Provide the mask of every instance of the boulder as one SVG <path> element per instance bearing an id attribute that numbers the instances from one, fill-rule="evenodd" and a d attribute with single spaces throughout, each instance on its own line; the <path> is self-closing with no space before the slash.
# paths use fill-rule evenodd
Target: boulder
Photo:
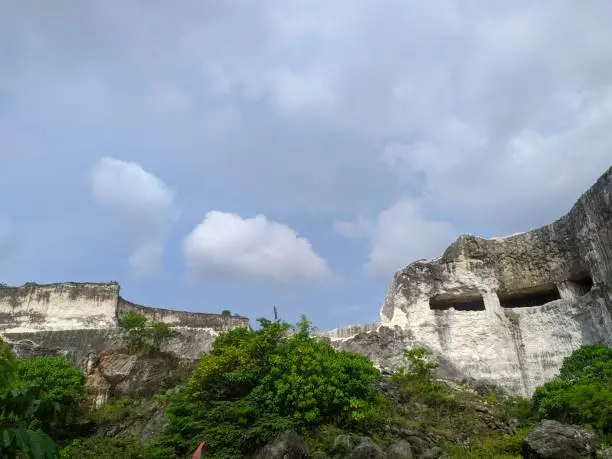
<path id="1" fill-rule="evenodd" d="M 387 453 L 387 459 L 413 459 L 412 448 L 409 442 L 403 440 L 392 444 L 389 447 Z"/>
<path id="2" fill-rule="evenodd" d="M 601 443 L 597 435 L 591 431 L 578 426 L 567 425 L 551 420 L 544 420 L 533 427 L 523 442 L 522 454 L 523 458 L 530 459 L 578 459 L 586 457 L 595 457 L 596 451 L 600 448 Z"/>
<path id="3" fill-rule="evenodd" d="M 253 459 L 305 459 L 310 458 L 310 453 L 308 447 L 297 433 L 293 431 L 287 431 L 280 435 L 277 439 L 260 449 L 253 457 Z"/>
<path id="4" fill-rule="evenodd" d="M 337 436 L 334 440 L 333 447 L 333 452 L 336 453 L 344 454 L 348 453 L 354 449 L 355 445 L 351 437 L 351 435 L 347 434 L 342 434 Z"/>
<path id="5" fill-rule="evenodd" d="M 114 396 L 146 397 L 172 386 L 189 375 L 197 362 L 190 360 L 181 360 L 170 354 L 160 352 L 153 355 L 140 354 L 132 355 L 112 350 L 102 352 L 88 367 L 86 386 L 90 405 L 95 408 L 99 408 L 110 398 Z"/>
<path id="6" fill-rule="evenodd" d="M 369 437 L 364 437 L 360 443 L 347 457 L 347 459 L 385 459 L 386 456 L 382 448 L 371 440 Z"/>
<path id="7" fill-rule="evenodd" d="M 423 459 L 436 459 L 440 457 L 443 453 L 443 450 L 439 447 L 433 447 L 424 453 L 421 457 Z"/>

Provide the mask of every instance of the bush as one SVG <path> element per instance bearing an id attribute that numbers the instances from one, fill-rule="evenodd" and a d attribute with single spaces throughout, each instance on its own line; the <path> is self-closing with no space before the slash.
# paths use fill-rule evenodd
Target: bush
<path id="1" fill-rule="evenodd" d="M 312 427 L 326 423 L 349 427 L 355 427 L 372 419 L 381 400 L 379 395 L 374 388 L 374 384 L 381 376 L 368 359 L 356 354 L 334 350 L 329 343 L 311 336 L 312 329 L 309 321 L 302 316 L 295 334 L 285 341 L 272 356 L 269 369 L 254 393 L 267 409 L 292 418 L 299 427 Z"/>
<path id="2" fill-rule="evenodd" d="M 99 436 L 95 436 L 85 439 L 78 439 L 73 441 L 61 450 L 59 455 L 60 459 L 148 459 L 145 448 L 136 440 L 128 437 L 118 438 L 114 438 Z"/>
<path id="3" fill-rule="evenodd" d="M 144 352 L 159 351 L 163 343 L 177 335 L 177 332 L 171 329 L 169 325 L 163 322 L 155 322 L 151 324 L 145 316 L 134 311 L 129 311 L 120 319 L 120 325 L 123 330 L 123 344 L 128 352 L 133 353 Z"/>
<path id="4" fill-rule="evenodd" d="M 20 360 L 17 366 L 17 385 L 34 387 L 40 390 L 41 396 L 53 403 L 57 403 L 69 407 L 73 407 L 81 401 L 85 392 L 85 376 L 82 371 L 72 365 L 62 356 L 39 356 L 28 359 Z"/>
<path id="5" fill-rule="evenodd" d="M 85 375 L 77 368 L 72 365 L 62 356 L 39 356 L 28 359 L 19 360 L 17 366 L 17 375 L 11 386 L 12 389 L 27 389 L 35 393 L 39 403 L 43 403 L 52 408 L 45 411 L 40 411 L 36 416 L 32 416 L 28 424 L 32 428 L 40 428 L 57 439 L 63 438 L 71 434 L 70 424 L 74 421 L 79 413 L 85 392 Z"/>
<path id="6" fill-rule="evenodd" d="M 18 362 L 7 345 L 0 338 L 0 456 L 8 458 L 21 457 L 27 457 L 31 459 L 45 459 L 55 457 L 56 453 L 56 447 L 52 439 L 46 433 L 30 428 L 33 422 L 41 423 L 45 420 L 53 417 L 55 411 L 53 406 L 48 401 L 40 399 L 40 389 L 33 387 L 16 387 Z"/>
<path id="7" fill-rule="evenodd" d="M 558 377 L 536 389 L 533 399 L 534 408 L 540 418 L 548 418 L 567 423 L 579 424 L 593 429 L 602 434 L 608 435 L 612 433 L 612 348 L 604 346 L 583 346 L 565 359 Z"/>
<path id="8" fill-rule="evenodd" d="M 175 397 L 168 411 L 169 426 L 157 444 L 160 448 L 173 449 L 179 457 L 196 448 L 200 441 L 206 440 L 208 454 L 226 458 L 241 457 L 276 437 L 280 432 L 290 429 L 309 429 L 325 423 L 363 428 L 374 416 L 382 400 L 372 385 L 380 377 L 378 372 L 366 358 L 348 353 L 335 351 L 329 344 L 312 336 L 310 323 L 303 317 L 293 334 L 289 334 L 290 325 L 259 318 L 260 330 L 238 328 L 221 335 L 216 339 L 211 353 L 202 357 L 185 390 Z"/>
<path id="9" fill-rule="evenodd" d="M 6 344 L 0 337 L 0 390 L 7 388 L 11 383 L 15 375 L 15 371 L 17 366 L 17 361 L 10 348 L 8 344 Z"/>

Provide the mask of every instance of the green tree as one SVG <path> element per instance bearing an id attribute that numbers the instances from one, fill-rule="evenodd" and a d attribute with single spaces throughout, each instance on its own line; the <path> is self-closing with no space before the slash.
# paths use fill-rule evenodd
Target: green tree
<path id="1" fill-rule="evenodd" d="M 168 324 L 164 322 L 155 322 L 147 329 L 147 333 L 151 343 L 152 348 L 156 350 L 160 349 L 163 343 L 177 335 L 176 331 L 172 330 Z"/>
<path id="2" fill-rule="evenodd" d="M 564 360 L 558 377 L 537 388 L 533 397 L 534 409 L 539 417 L 559 420 L 561 422 L 580 424 L 591 428 L 603 434 L 608 435 L 612 433 L 612 348 L 605 346 L 583 346 L 577 350 Z"/>
<path id="3" fill-rule="evenodd" d="M 312 336 L 312 325 L 303 315 L 296 328 L 296 332 L 282 343 L 271 356 L 269 369 L 257 388 L 255 395 L 268 410 L 290 417 L 299 427 L 312 427 L 326 423 L 344 427 L 355 427 L 373 418 L 381 400 L 373 385 L 381 376 L 366 357 L 333 349 L 329 343 Z"/>
<path id="4" fill-rule="evenodd" d="M 37 388 L 45 399 L 53 403 L 61 404 L 67 407 L 75 405 L 82 401 L 85 393 L 85 376 L 83 372 L 68 362 L 64 356 L 39 356 L 28 359 L 20 360 L 17 366 L 16 386 L 22 387 L 27 386 Z"/>
<path id="5" fill-rule="evenodd" d="M 17 362 L 8 345 L 0 339 L 0 459 L 13 459 L 20 455 L 29 459 L 50 459 L 57 456 L 57 450 L 54 442 L 47 434 L 28 428 L 32 419 L 48 417 L 53 408 L 50 404 L 39 398 L 38 390 L 30 387 L 10 388 L 16 379 Z"/>
<path id="6" fill-rule="evenodd" d="M 405 350 L 404 355 L 405 359 L 409 363 L 409 367 L 405 370 L 407 375 L 412 375 L 415 377 L 430 380 L 435 376 L 435 371 L 438 367 L 437 363 L 431 360 L 432 353 L 428 349 L 420 347 Z"/>
<path id="7" fill-rule="evenodd" d="M 129 311 L 120 319 L 120 325 L 123 330 L 123 342 L 129 353 L 135 353 L 144 349 L 146 345 L 146 331 L 147 319 L 145 316 L 134 311 Z"/>
<path id="8" fill-rule="evenodd" d="M 159 351 L 163 343 L 169 339 L 177 335 L 176 331 L 172 330 L 168 324 L 163 322 L 158 322 L 150 323 L 148 319 L 143 315 L 134 311 L 129 311 L 120 319 L 120 325 L 123 330 L 123 343 L 129 353 L 133 353 L 151 351 Z"/>
<path id="9" fill-rule="evenodd" d="M 307 429 L 326 423 L 355 427 L 366 426 L 378 408 L 381 400 L 373 386 L 380 374 L 367 359 L 350 353 L 336 351 L 327 343 L 313 336 L 311 323 L 304 316 L 291 334 L 289 324 L 259 318 L 260 329 L 237 328 L 221 335 L 216 340 L 210 353 L 202 357 L 185 390 L 175 397 L 168 411 L 169 425 L 158 445 L 160 448 L 173 449 L 179 457 L 194 449 L 204 439 L 207 443 L 207 452 L 215 457 L 234 458 L 242 457 L 287 429 Z"/>
<path id="10" fill-rule="evenodd" d="M 44 418 L 40 412 L 37 416 L 32 417 L 30 426 L 34 428 L 41 428 L 58 440 L 71 434 L 71 426 L 79 413 L 85 394 L 85 376 L 82 371 L 68 362 L 64 356 L 39 356 L 18 361 L 16 376 L 11 386 L 13 388 L 29 388 L 37 392 L 40 401 L 54 408 L 47 412 Z"/>

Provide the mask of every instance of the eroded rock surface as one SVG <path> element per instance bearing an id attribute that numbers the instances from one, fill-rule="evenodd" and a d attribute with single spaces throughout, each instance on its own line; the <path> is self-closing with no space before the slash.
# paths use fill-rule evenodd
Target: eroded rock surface
<path id="1" fill-rule="evenodd" d="M 192 372 L 195 366 L 195 361 L 187 359 L 178 359 L 173 354 L 161 353 L 132 355 L 113 350 L 108 350 L 101 353 L 91 364 L 87 370 L 86 389 L 90 404 L 97 409 L 112 397 L 118 397 L 125 396 L 135 398 L 148 397 L 170 387 L 187 378 Z"/>
<path id="2" fill-rule="evenodd" d="M 381 310 L 381 322 L 377 325 L 355 326 L 324 333 L 337 347 L 356 351 L 368 356 L 382 369 L 391 371 L 402 364 L 402 353 L 407 347 L 424 346 L 432 350 L 441 363 L 444 376 L 490 382 L 514 394 L 531 395 L 535 388 L 556 375 L 564 358 L 583 344 L 612 344 L 612 167 L 581 197 L 566 216 L 539 229 L 502 238 L 486 239 L 469 235 L 460 236 L 438 259 L 415 261 L 395 275 Z"/>

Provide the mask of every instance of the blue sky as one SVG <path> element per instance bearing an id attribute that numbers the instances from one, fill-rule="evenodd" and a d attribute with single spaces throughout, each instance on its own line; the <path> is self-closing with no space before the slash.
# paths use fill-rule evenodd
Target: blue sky
<path id="1" fill-rule="evenodd" d="M 148 305 L 207 312 L 228 309 L 252 317 L 271 315 L 273 304 L 288 321 L 305 312 L 320 328 L 375 321 L 393 272 L 416 259 L 437 255 L 462 232 L 495 236 L 531 229 L 560 217 L 612 162 L 612 4 L 606 0 L 581 3 L 566 1 L 475 1 L 311 0 L 123 2 L 0 0 L 0 280 L 8 283 L 118 280 L 127 299 Z"/>

